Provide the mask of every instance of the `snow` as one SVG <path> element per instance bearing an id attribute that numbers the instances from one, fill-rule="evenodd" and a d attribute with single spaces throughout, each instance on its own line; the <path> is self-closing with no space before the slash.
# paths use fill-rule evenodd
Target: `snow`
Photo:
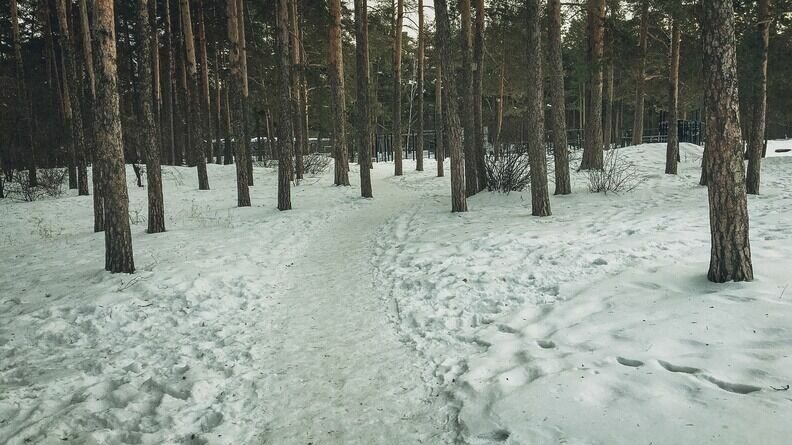
<path id="1" fill-rule="evenodd" d="M 771 140 L 767 141 L 767 148 L 766 157 L 792 156 L 792 139 L 787 139 L 783 140 Z"/>
<path id="2" fill-rule="evenodd" d="M 331 172 L 293 188 L 294 211 L 275 210 L 275 171 L 256 167 L 251 209 L 236 209 L 235 167 L 209 165 L 211 192 L 198 191 L 194 170 L 166 166 L 164 176 L 167 233 L 145 234 L 146 196 L 128 173 L 133 238 L 138 272 L 132 276 L 103 272 L 103 235 L 92 233 L 91 198 L 72 195 L 29 203 L 0 201 L 0 443 L 187 444 L 431 444 L 452 443 L 487 444 L 786 443 L 791 432 L 792 391 L 780 391 L 792 382 L 792 292 L 788 270 L 792 264 L 792 158 L 769 158 L 763 162 L 762 195 L 749 197 L 755 282 L 716 284 L 706 282 L 709 236 L 706 189 L 697 185 L 701 148 L 683 143 L 679 177 L 663 175 L 664 145 L 650 144 L 621 150 L 638 167 L 643 182 L 630 194 L 588 194 L 584 174 L 573 173 L 573 195 L 551 197 L 553 217 L 530 217 L 530 193 L 482 193 L 470 199 L 468 214 L 450 214 L 449 178 L 434 178 L 435 162 L 427 159 L 422 173 L 406 160 L 404 177 L 392 177 L 392 163 L 377 163 L 373 171 L 375 199 L 360 200 L 357 187 L 333 188 Z"/>

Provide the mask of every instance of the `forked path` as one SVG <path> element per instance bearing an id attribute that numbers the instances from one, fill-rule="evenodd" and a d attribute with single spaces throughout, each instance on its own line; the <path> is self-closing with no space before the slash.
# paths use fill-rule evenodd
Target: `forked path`
<path id="1" fill-rule="evenodd" d="M 280 306 L 282 315 L 279 333 L 269 341 L 282 342 L 273 358 L 275 378 L 267 391 L 272 399 L 285 401 L 284 406 L 277 406 L 263 438 L 266 444 L 443 444 L 451 434 L 446 430 L 453 422 L 447 422 L 441 400 L 422 379 L 426 367 L 415 351 L 401 341 L 388 316 L 390 307 L 381 296 L 382 291 L 375 282 L 372 261 L 374 236 L 384 222 L 418 202 L 418 197 L 390 184 L 375 169 L 374 198 L 353 212 L 345 213 L 319 231 L 310 235 L 312 240 L 286 271 L 284 297 L 293 300 Z"/>

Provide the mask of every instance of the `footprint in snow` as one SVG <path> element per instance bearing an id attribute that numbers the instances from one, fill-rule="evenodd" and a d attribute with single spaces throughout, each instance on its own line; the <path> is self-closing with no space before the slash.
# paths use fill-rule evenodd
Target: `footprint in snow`
<path id="1" fill-rule="evenodd" d="M 617 357 L 617 362 L 623 366 L 632 367 L 636 368 L 644 365 L 644 362 L 637 360 L 621 357 Z"/>

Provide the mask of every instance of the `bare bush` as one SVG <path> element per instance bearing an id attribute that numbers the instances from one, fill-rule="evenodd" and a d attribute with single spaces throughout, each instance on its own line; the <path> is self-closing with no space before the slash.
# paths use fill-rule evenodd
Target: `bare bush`
<path id="1" fill-rule="evenodd" d="M 508 151 L 503 153 L 497 158 L 492 154 L 488 154 L 485 160 L 488 190 L 495 191 L 508 194 L 513 191 L 523 191 L 530 183 L 530 173 L 529 158 L 526 153 L 518 151 Z"/>
<path id="2" fill-rule="evenodd" d="M 303 156 L 304 173 L 309 176 L 319 176 L 328 170 L 332 159 L 324 153 L 310 153 Z"/>
<path id="3" fill-rule="evenodd" d="M 642 181 L 637 168 L 634 163 L 625 159 L 620 153 L 621 149 L 612 149 L 604 152 L 604 161 L 602 170 L 588 170 L 589 191 L 595 193 L 622 193 L 629 192 L 635 189 Z"/>
<path id="4" fill-rule="evenodd" d="M 65 168 L 54 168 L 50 169 L 39 169 L 37 173 L 38 186 L 31 186 L 28 171 L 15 170 L 6 174 L 6 194 L 9 198 L 13 198 L 28 202 L 35 201 L 46 196 L 54 197 L 58 197 L 62 195 L 67 172 Z"/>
<path id="5" fill-rule="evenodd" d="M 65 182 L 67 174 L 67 170 L 64 168 L 52 168 L 50 169 L 42 169 L 38 171 L 38 179 L 39 187 L 43 190 L 46 195 L 53 197 L 60 197 L 63 193 L 63 186 Z"/>

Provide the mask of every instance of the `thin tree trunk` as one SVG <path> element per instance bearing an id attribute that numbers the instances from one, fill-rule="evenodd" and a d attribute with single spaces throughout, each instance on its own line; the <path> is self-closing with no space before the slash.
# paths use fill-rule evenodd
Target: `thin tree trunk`
<path id="1" fill-rule="evenodd" d="M 462 86 L 461 90 L 462 98 L 462 111 L 461 116 L 463 128 L 464 164 L 465 190 L 467 196 L 472 196 L 479 190 L 475 146 L 475 136 L 474 113 L 471 112 L 474 106 L 472 43 L 471 0 L 458 0 L 458 6 L 461 17 L 461 30 L 459 34 L 462 57 Z M 444 76 L 451 73 L 446 73 L 444 68 Z"/>
<path id="2" fill-rule="evenodd" d="M 506 67 L 505 56 L 505 48 L 503 48 L 503 39 L 501 43 L 504 53 L 501 62 L 499 81 L 499 89 L 497 103 L 497 109 L 495 130 L 495 134 L 493 140 L 494 154 L 496 161 L 500 156 L 500 142 L 503 123 L 505 100 L 505 79 Z"/>
<path id="3" fill-rule="evenodd" d="M 667 145 L 667 151 L 665 171 L 666 174 L 677 174 L 678 161 L 679 157 L 678 116 L 678 92 L 681 37 L 681 33 L 678 14 L 674 14 L 672 18 L 671 49 L 670 53 L 669 74 L 669 101 Z"/>
<path id="4" fill-rule="evenodd" d="M 484 47 L 485 17 L 484 0 L 474 0 L 476 15 L 474 33 L 473 60 L 473 108 L 474 130 L 474 147 L 476 170 L 478 176 L 477 183 L 478 186 L 477 191 L 481 191 L 486 188 L 487 180 L 485 160 L 485 145 L 483 126 L 483 114 L 482 105 L 484 65 Z"/>
<path id="5" fill-rule="evenodd" d="M 571 193 L 571 185 L 569 169 L 569 159 L 566 126 L 566 111 L 565 100 L 564 71 L 562 57 L 562 53 L 560 0 L 548 0 L 548 44 L 549 80 L 551 109 L 550 116 L 553 139 L 555 176 L 555 195 L 565 195 Z"/>
<path id="6" fill-rule="evenodd" d="M 10 0 L 11 17 L 12 27 L 12 36 L 14 51 L 18 106 L 23 114 L 23 122 L 25 134 L 29 145 L 28 168 L 29 183 L 32 187 L 38 185 L 36 167 L 36 152 L 33 126 L 34 128 L 31 99 L 26 84 L 26 80 L 23 61 L 21 53 L 21 41 L 19 27 L 18 9 L 16 0 Z"/>
<path id="7" fill-rule="evenodd" d="M 239 38 L 239 30 L 237 22 L 242 18 L 238 15 L 237 0 L 227 0 L 227 22 L 228 38 L 230 46 L 230 65 L 231 73 L 228 89 L 234 89 L 226 96 L 234 102 L 230 106 L 233 123 L 233 137 L 236 142 L 236 172 L 238 207 L 250 207 L 251 205 L 248 183 L 248 175 L 249 171 L 246 165 L 247 156 L 245 152 L 246 145 L 241 141 L 244 135 L 243 124 L 244 77 L 242 72 L 241 49 Z M 280 0 L 282 4 L 286 0 Z"/>
<path id="8" fill-rule="evenodd" d="M 603 142 L 602 119 L 603 84 L 603 69 L 602 64 L 604 49 L 605 0 L 588 0 L 587 7 L 588 36 L 587 57 L 588 70 L 586 120 L 583 157 L 580 168 L 582 170 L 601 170 L 603 166 Z"/>
<path id="9" fill-rule="evenodd" d="M 167 78 L 165 84 L 165 94 L 164 107 L 162 115 L 163 151 L 164 162 L 171 165 L 175 164 L 175 139 L 174 124 L 175 102 L 176 89 L 175 82 L 175 70 L 172 28 L 170 10 L 170 0 L 163 0 L 164 7 L 163 11 L 165 31 L 164 35 L 166 40 L 165 44 L 167 65 L 166 66 Z"/>
<path id="10" fill-rule="evenodd" d="M 435 131 L 436 137 L 435 156 L 437 164 L 437 177 L 444 177 L 444 161 L 446 154 L 444 148 L 444 134 L 445 136 L 443 109 L 443 101 L 442 70 L 439 56 L 436 67 L 435 92 Z"/>
<path id="11" fill-rule="evenodd" d="M 758 0 L 758 23 L 757 27 L 758 53 L 758 65 L 750 67 L 755 76 L 754 86 L 755 90 L 753 100 L 753 112 L 751 122 L 751 138 L 748 143 L 747 194 L 759 194 L 760 186 L 761 161 L 765 144 L 767 97 L 767 74 L 770 21 L 770 0 Z"/>
<path id="12" fill-rule="evenodd" d="M 605 149 L 611 149 L 613 138 L 613 112 L 614 90 L 614 63 L 611 55 L 607 60 L 603 98 L 605 102 L 604 106 L 605 110 L 603 121 L 603 142 Z"/>
<path id="13" fill-rule="evenodd" d="M 289 11 L 293 10 L 291 3 L 295 0 L 278 0 L 277 7 L 277 66 L 279 73 L 279 110 L 278 143 L 279 154 L 278 171 L 278 209 L 282 211 L 292 209 L 290 189 L 292 170 L 293 141 L 292 136 L 293 101 L 291 97 L 293 81 L 293 60 L 290 53 L 290 44 L 296 41 L 290 37 L 290 24 L 295 22 L 290 20 Z"/>
<path id="14" fill-rule="evenodd" d="M 417 90 L 418 94 L 417 103 L 417 125 L 416 166 L 416 171 L 423 171 L 424 145 L 424 133 L 425 129 L 424 110 L 425 84 L 425 40 L 424 7 L 423 0 L 418 0 L 418 40 L 417 63 Z"/>
<path id="15" fill-rule="evenodd" d="M 97 151 L 103 171 L 103 193 L 105 201 L 105 229 L 106 250 L 105 269 L 113 273 L 133 273 L 135 269 L 134 265 L 131 233 L 129 224 L 128 199 L 122 137 L 119 101 L 113 0 L 95 0 L 94 26 L 95 50 L 96 107 Z"/>
<path id="16" fill-rule="evenodd" d="M 294 140 L 295 140 L 293 153 L 295 158 L 294 169 L 294 174 L 297 180 L 303 179 L 303 173 L 304 167 L 303 160 L 304 148 L 302 143 L 304 139 L 304 134 L 307 130 L 305 127 L 305 120 L 302 115 L 304 108 L 302 105 L 302 90 L 300 82 L 300 45 L 298 31 L 298 16 L 296 0 L 289 0 L 289 12 L 290 30 L 290 55 L 292 66 L 290 70 L 292 92 L 291 92 Z"/>
<path id="17" fill-rule="evenodd" d="M 343 56 L 341 20 L 342 22 L 341 0 L 329 0 L 331 19 L 329 31 L 329 52 L 328 69 L 331 92 L 332 134 L 333 142 L 334 172 L 334 184 L 340 186 L 350 186 L 348 173 L 349 169 L 348 153 L 346 135 L 346 111 Z M 268 133 L 269 135 L 269 122 L 267 122 Z"/>
<path id="18" fill-rule="evenodd" d="M 641 11 L 640 39 L 639 46 L 640 56 L 635 79 L 636 85 L 632 141 L 632 145 L 638 145 L 642 143 L 643 139 L 643 126 L 645 77 L 647 57 L 647 49 L 649 4 L 649 0 L 643 0 Z"/>
<path id="19" fill-rule="evenodd" d="M 203 7 L 203 0 L 199 0 L 196 2 L 198 9 L 198 24 L 199 56 L 199 65 L 201 81 L 201 92 L 202 102 L 201 116 L 203 119 L 203 126 L 205 130 L 206 138 L 206 144 L 205 159 L 211 160 L 213 157 L 215 130 L 213 126 L 209 76 L 209 68 L 206 31 L 205 26 L 205 19 Z"/>
<path id="20" fill-rule="evenodd" d="M 149 19 L 148 0 L 138 0 L 138 21 L 137 25 L 139 46 L 139 55 L 138 64 L 140 76 L 140 101 L 141 117 L 140 128 L 142 141 L 146 151 L 146 169 L 148 204 L 148 233 L 159 233 L 165 231 L 164 207 L 160 163 L 160 153 L 154 116 L 153 95 L 152 59 L 153 55 L 151 51 L 153 34 Z"/>
<path id="21" fill-rule="evenodd" d="M 220 44 L 220 38 L 216 37 L 215 42 L 214 63 L 215 69 L 214 73 L 215 87 L 215 99 L 214 122 L 217 138 L 217 145 L 215 149 L 215 163 L 219 165 L 223 163 L 222 158 L 223 146 L 222 141 L 228 138 L 228 134 L 221 135 L 223 132 L 221 125 L 221 75 L 220 77 L 221 67 L 219 62 Z M 219 22 L 218 7 L 215 7 L 215 20 Z"/>
<path id="22" fill-rule="evenodd" d="M 392 34 L 392 69 L 393 73 L 392 104 L 392 134 L 394 157 L 394 174 L 400 177 L 403 173 L 402 163 L 403 159 L 401 125 L 401 63 L 402 41 L 403 11 L 403 0 L 395 0 Z"/>
<path id="23" fill-rule="evenodd" d="M 181 18 L 186 60 L 186 66 L 188 77 L 187 100 L 189 113 L 188 118 L 190 152 L 193 153 L 193 161 L 197 167 L 199 190 L 209 190 L 209 185 L 206 164 L 206 150 L 205 145 L 206 133 L 201 116 L 201 102 L 199 98 L 200 90 L 200 81 L 197 67 L 195 45 L 189 0 L 180 0 Z"/>
<path id="24" fill-rule="evenodd" d="M 371 128 L 369 62 L 367 0 L 354 0 L 356 50 L 356 74 L 357 100 L 356 121 L 360 123 L 357 129 L 358 151 L 361 185 L 361 196 L 365 198 L 373 198 L 371 179 L 371 153 L 370 136 Z"/>
<path id="25" fill-rule="evenodd" d="M 712 282 L 751 281 L 753 277 L 749 237 L 749 222 L 741 140 L 737 83 L 736 49 L 733 5 L 731 0 L 702 0 L 702 14 L 704 65 L 704 85 L 706 102 L 708 107 L 707 126 L 707 164 L 709 208 L 712 246 L 708 278 Z"/>
<path id="26" fill-rule="evenodd" d="M 248 173 L 247 177 L 249 186 L 254 186 L 254 181 L 252 163 L 252 151 L 250 145 L 249 116 L 250 116 L 249 91 L 247 63 L 247 46 L 245 34 L 245 0 L 238 0 L 237 7 L 237 20 L 238 32 L 237 36 L 240 48 L 240 66 L 242 78 L 242 135 L 240 143 L 244 145 L 244 160 Z"/>
<path id="27" fill-rule="evenodd" d="M 542 68 L 541 23 L 540 0 L 526 0 L 527 56 L 527 82 L 526 86 L 527 100 L 528 149 L 530 164 L 532 211 L 533 216 L 547 216 L 551 215 L 550 203 L 548 193 L 548 184 L 546 166 L 546 153 L 544 145 L 544 101 Z"/>
<path id="28" fill-rule="evenodd" d="M 457 112 L 457 104 L 455 99 L 454 76 L 452 66 L 451 49 L 449 43 L 451 39 L 450 24 L 448 13 L 447 0 L 435 0 L 436 26 L 436 47 L 440 54 L 443 85 L 443 114 L 444 126 L 447 131 L 445 137 L 450 148 L 452 207 L 452 212 L 467 212 L 466 193 L 465 169 L 462 148 L 460 121 Z M 469 2 L 468 4 L 468 26 L 469 24 Z M 465 95 L 469 98 L 467 89 Z"/>
<path id="29" fill-rule="evenodd" d="M 233 139 L 235 137 L 231 122 L 231 86 L 234 81 L 232 78 L 233 75 L 229 65 L 229 70 L 227 74 L 228 79 L 226 80 L 225 87 L 225 103 L 224 110 L 225 112 L 224 125 L 227 137 L 225 139 L 223 161 L 224 165 L 229 165 L 234 162 Z"/>

